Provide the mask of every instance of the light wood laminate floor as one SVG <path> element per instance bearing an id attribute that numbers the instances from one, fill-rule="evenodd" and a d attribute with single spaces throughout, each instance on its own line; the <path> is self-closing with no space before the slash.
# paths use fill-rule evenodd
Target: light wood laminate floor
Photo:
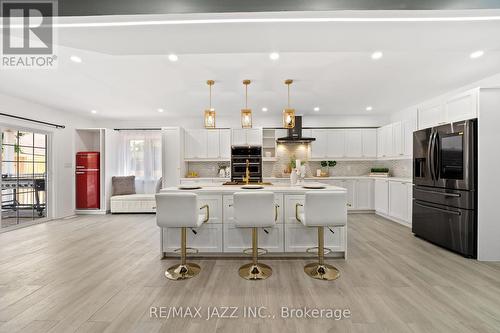
<path id="1" fill-rule="evenodd" d="M 162 273 L 175 260 L 159 260 L 159 231 L 156 226 L 154 215 L 128 215 L 86 216 L 51 222 L 0 234 L 0 332 L 236 332 L 500 332 L 500 264 L 468 260 L 414 237 L 410 229 L 370 214 L 349 215 L 348 260 L 338 259 L 329 261 L 341 270 L 342 276 L 334 283 L 309 279 L 303 272 L 303 266 L 308 260 L 261 260 L 273 266 L 273 276 L 265 281 L 251 282 L 240 279 L 236 271 L 244 260 L 197 260 L 203 269 L 200 275 L 188 281 L 176 282 L 168 281 Z M 266 319 L 150 319 L 150 306 L 179 306 L 202 307 L 204 316 L 208 306 L 266 306 L 267 312 L 277 317 Z M 279 314 L 281 306 L 342 309 L 350 309 L 351 318 L 338 321 L 331 319 L 282 319 Z"/>

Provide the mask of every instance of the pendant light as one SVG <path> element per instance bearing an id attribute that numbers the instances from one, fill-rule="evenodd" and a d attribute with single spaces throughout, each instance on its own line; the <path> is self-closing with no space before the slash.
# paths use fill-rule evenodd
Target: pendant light
<path id="1" fill-rule="evenodd" d="M 241 110 L 241 122 L 242 128 L 252 128 L 252 113 L 251 109 L 248 108 L 247 103 L 248 99 L 248 95 L 247 91 L 248 85 L 252 82 L 249 80 L 244 80 L 243 83 L 245 86 L 245 108 Z"/>
<path id="2" fill-rule="evenodd" d="M 212 87 L 216 81 L 212 80 L 207 80 L 207 84 L 209 87 L 209 109 L 205 110 L 204 113 L 204 122 L 205 128 L 215 128 L 215 121 L 216 113 L 214 108 L 212 108 L 211 100 L 212 96 Z"/>
<path id="3" fill-rule="evenodd" d="M 283 111 L 283 127 L 286 128 L 294 128 L 295 126 L 295 110 L 291 108 L 290 107 L 290 86 L 293 82 L 293 80 L 289 79 L 288 79 L 284 81 L 288 88 L 288 106 Z"/>

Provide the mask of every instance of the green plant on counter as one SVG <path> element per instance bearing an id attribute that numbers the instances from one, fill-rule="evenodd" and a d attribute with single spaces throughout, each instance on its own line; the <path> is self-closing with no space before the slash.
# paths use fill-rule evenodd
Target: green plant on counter
<path id="1" fill-rule="evenodd" d="M 387 168 L 371 168 L 371 172 L 376 173 L 388 173 L 389 171 L 389 169 Z"/>
<path id="2" fill-rule="evenodd" d="M 328 167 L 332 167 L 332 168 L 336 166 L 337 164 L 337 162 L 335 161 L 328 161 Z"/>
<path id="3" fill-rule="evenodd" d="M 323 167 L 324 168 L 328 166 L 328 161 L 321 161 L 320 163 L 322 168 Z"/>
<path id="4" fill-rule="evenodd" d="M 296 168 L 296 159 L 295 155 L 292 155 L 290 158 L 290 166 L 292 170 Z"/>

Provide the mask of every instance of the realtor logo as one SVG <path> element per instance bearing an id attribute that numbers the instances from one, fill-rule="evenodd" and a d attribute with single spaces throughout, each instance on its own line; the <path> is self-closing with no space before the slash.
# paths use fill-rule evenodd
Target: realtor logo
<path id="1" fill-rule="evenodd" d="M 49 0 L 39 1 L 35 0 L 27 1 L 0 0 L 2 21 L 2 68 L 28 68 L 53 68 L 57 58 L 54 53 L 54 40 L 53 17 L 56 16 L 57 6 L 57 2 Z"/>

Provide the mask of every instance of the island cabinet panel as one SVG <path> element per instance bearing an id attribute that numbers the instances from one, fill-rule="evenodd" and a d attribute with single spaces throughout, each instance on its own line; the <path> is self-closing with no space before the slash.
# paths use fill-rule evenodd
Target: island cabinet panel
<path id="1" fill-rule="evenodd" d="M 224 223 L 234 223 L 234 213 L 232 205 L 233 205 L 233 195 L 224 195 L 223 198 L 223 209 Z M 275 202 L 278 206 L 278 217 L 276 223 L 278 224 L 282 224 L 283 222 L 283 195 L 281 194 L 276 194 L 274 196 L 275 198 Z"/>
<path id="2" fill-rule="evenodd" d="M 224 231 L 224 252 L 229 253 L 241 253 L 243 250 L 251 248 L 252 244 L 252 228 L 244 228 L 236 227 L 234 223 L 224 223 L 223 227 Z M 276 224 L 275 226 L 266 228 L 258 228 L 258 246 L 270 252 L 284 252 L 283 228 L 283 224 Z"/>
<path id="3" fill-rule="evenodd" d="M 207 223 L 197 228 L 187 228 L 187 245 L 188 247 L 197 249 L 200 253 L 207 252 L 223 252 L 223 231 L 222 224 L 211 224 Z M 172 252 L 175 250 L 180 248 L 181 234 L 181 228 L 166 228 L 163 230 L 164 240 L 164 252 Z"/>
<path id="4" fill-rule="evenodd" d="M 307 227 L 297 220 L 296 217 L 295 211 L 297 203 L 304 204 L 305 195 L 285 195 L 284 199 L 285 209 L 285 228 L 284 232 L 285 244 L 285 252 L 305 252 L 307 248 L 316 247 L 318 244 L 318 232 L 316 227 Z M 325 238 L 325 247 L 327 247 L 334 251 L 339 252 L 345 251 L 345 227 L 337 227 L 335 228 L 325 228 L 324 236 Z M 301 212 L 304 207 L 299 207 Z M 332 233 L 329 229 L 333 231 Z"/>
<path id="5" fill-rule="evenodd" d="M 198 203 L 200 207 L 204 205 L 208 205 L 210 213 L 210 220 L 206 223 L 215 223 L 220 224 L 223 220 L 222 216 L 223 204 L 222 195 L 198 195 Z M 200 210 L 200 214 L 204 214 L 206 210 Z"/>

